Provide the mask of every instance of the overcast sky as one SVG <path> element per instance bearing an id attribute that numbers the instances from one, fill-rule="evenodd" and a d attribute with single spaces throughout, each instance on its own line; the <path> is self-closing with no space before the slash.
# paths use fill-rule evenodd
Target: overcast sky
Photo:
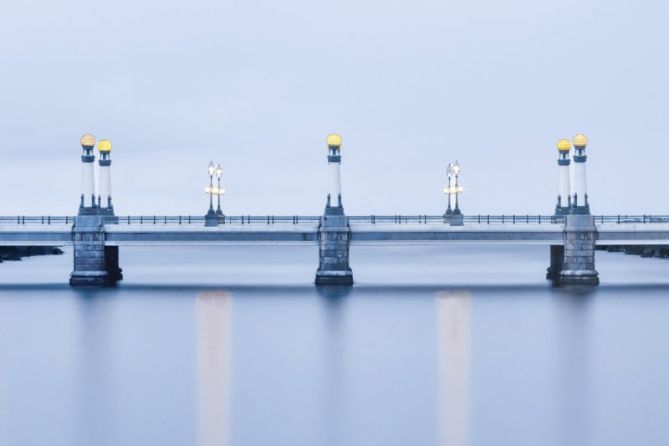
<path id="1" fill-rule="evenodd" d="M 445 167 L 450 160 L 460 160 L 465 191 L 461 201 L 464 213 L 551 213 L 557 191 L 556 140 L 584 131 L 589 137 L 588 177 L 590 201 L 594 213 L 669 213 L 669 195 L 666 190 L 667 146 L 669 3 L 664 1 L 576 0 L 544 0 L 280 1 L 92 1 L 34 0 L 5 2 L 0 7 L 0 214 L 73 214 L 78 206 L 80 165 L 79 136 L 86 131 L 113 141 L 113 194 L 117 214 L 203 214 L 206 210 L 207 163 L 214 158 L 224 168 L 224 211 L 229 214 L 320 214 L 326 201 L 327 175 L 325 137 L 334 130 L 343 136 L 342 175 L 344 205 L 348 214 L 442 213 L 445 207 Z"/>

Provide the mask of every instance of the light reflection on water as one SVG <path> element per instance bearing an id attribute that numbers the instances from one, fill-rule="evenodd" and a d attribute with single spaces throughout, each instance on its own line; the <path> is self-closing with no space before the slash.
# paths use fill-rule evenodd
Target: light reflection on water
<path id="1" fill-rule="evenodd" d="M 591 397 L 588 393 L 590 388 L 590 372 L 588 367 L 590 342 L 589 321 L 589 310 L 591 295 L 577 294 L 579 295 L 565 295 L 560 299 L 554 301 L 554 313 L 557 344 L 556 349 L 556 387 L 561 390 L 557 403 L 558 407 L 558 428 L 555 434 L 556 438 L 561 438 L 564 444 L 588 444 L 590 436 L 588 402 Z"/>
<path id="2" fill-rule="evenodd" d="M 232 250 L 222 259 L 206 250 L 184 250 L 182 257 L 163 256 L 158 266 L 152 249 L 121 252 L 127 280 L 116 290 L 72 290 L 61 282 L 72 266 L 68 257 L 38 258 L 0 265 L 0 444 L 101 445 L 136 444 L 271 445 L 461 445 L 668 444 L 669 436 L 663 417 L 669 409 L 669 386 L 665 386 L 669 354 L 669 275 L 663 274 L 669 262 L 597 253 L 604 286 L 588 293 L 550 288 L 541 277 L 549 259 L 546 250 L 497 250 L 489 256 L 461 247 L 444 252 L 409 247 L 379 259 L 377 250 L 357 250 L 353 261 L 358 284 L 349 290 L 317 290 L 309 284 L 314 272 L 313 259 L 303 250 L 270 253 Z M 276 285 L 262 284 L 257 271 L 246 273 L 254 260 Z M 267 266 L 281 258 L 284 269 Z M 394 285 L 383 284 L 384 273 Z"/>
<path id="3" fill-rule="evenodd" d="M 198 417 L 198 444 L 202 446 L 212 446 L 217 445 L 224 446 L 229 444 L 229 426 L 231 339 L 231 308 L 232 302 L 229 293 L 210 291 L 198 294 L 196 299 L 197 331 Z"/>
<path id="4" fill-rule="evenodd" d="M 465 291 L 452 291 L 437 293 L 439 370 L 439 403 L 440 433 L 441 445 L 465 446 L 469 444 L 470 416 L 470 310 L 469 294 Z"/>

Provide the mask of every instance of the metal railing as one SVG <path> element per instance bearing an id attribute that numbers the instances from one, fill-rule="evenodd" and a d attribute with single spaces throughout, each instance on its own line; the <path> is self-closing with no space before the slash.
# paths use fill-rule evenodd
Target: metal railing
<path id="1" fill-rule="evenodd" d="M 564 223 L 564 217 L 560 216 L 535 215 L 468 215 L 463 217 L 463 223 L 492 224 L 547 224 Z M 450 224 L 450 220 L 448 216 L 438 215 L 422 215 L 408 216 L 404 215 L 382 216 L 371 215 L 369 216 L 348 216 L 349 222 L 356 223 L 385 224 L 428 224 L 433 223 Z"/>
<path id="2" fill-rule="evenodd" d="M 420 215 L 413 216 L 401 215 L 394 215 L 390 216 L 386 215 L 371 215 L 367 216 L 349 216 L 347 221 L 354 223 L 388 224 L 397 224 L 420 223 L 444 223 L 444 219 L 443 216 Z"/>
<path id="3" fill-rule="evenodd" d="M 74 216 L 0 216 L 0 224 L 11 224 L 24 225 L 39 224 L 43 225 L 60 224 L 74 224 Z"/>
<path id="4" fill-rule="evenodd" d="M 467 215 L 463 216 L 463 224 L 564 224 L 564 216 L 542 215 Z M 179 216 L 140 215 L 134 216 L 105 217 L 105 223 L 110 224 L 116 223 L 129 225 L 133 224 L 148 225 L 204 225 L 205 217 L 200 215 L 196 216 L 189 215 Z M 322 216 L 282 216 L 270 215 L 260 216 L 245 215 L 219 217 L 219 225 L 262 225 L 285 224 L 318 223 Z M 351 223 L 386 224 L 450 224 L 449 218 L 442 215 L 368 215 L 364 216 L 349 216 L 347 220 Z M 74 224 L 75 216 L 0 216 L 0 225 L 35 225 Z M 669 223 L 669 215 L 619 215 L 594 215 L 595 223 L 634 224 Z"/>
<path id="5" fill-rule="evenodd" d="M 663 215 L 610 215 L 606 216 L 602 215 L 600 216 L 595 216 L 595 223 L 614 223 L 619 224 L 640 223 L 644 224 L 651 223 L 669 223 L 669 216 Z"/>
<path id="6" fill-rule="evenodd" d="M 245 216 L 225 216 L 219 217 L 219 225 L 261 225 L 284 224 L 316 223 L 320 221 L 320 216 L 276 216 L 272 215 L 262 216 L 255 216 L 247 215 Z M 205 216 L 157 216 L 128 216 L 110 217 L 105 220 L 110 223 L 118 222 L 118 224 L 163 225 L 171 224 L 182 225 L 187 225 L 191 224 L 204 225 L 205 221 Z"/>

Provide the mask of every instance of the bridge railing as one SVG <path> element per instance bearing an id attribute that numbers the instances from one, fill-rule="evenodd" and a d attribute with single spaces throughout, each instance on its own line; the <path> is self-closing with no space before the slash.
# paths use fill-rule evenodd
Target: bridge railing
<path id="1" fill-rule="evenodd" d="M 462 220 L 466 224 L 560 224 L 564 223 L 564 216 L 540 215 L 465 215 Z M 318 216 L 277 216 L 273 215 L 257 216 L 246 215 L 244 216 L 225 216 L 219 218 L 219 225 L 257 225 L 318 223 L 322 217 Z M 352 223 L 387 224 L 449 224 L 449 218 L 442 215 L 368 215 L 364 216 L 349 216 L 348 220 Z M 196 216 L 189 215 L 175 216 L 143 215 L 145 216 L 129 216 L 107 217 L 104 223 L 159 225 L 173 224 L 180 225 L 204 225 L 205 217 L 200 215 Z M 75 216 L 0 216 L 0 225 L 35 225 L 74 224 Z M 669 215 L 594 215 L 595 223 L 628 224 L 669 223 Z"/>
<path id="2" fill-rule="evenodd" d="M 74 224 L 74 216 L 0 216 L 0 224 L 32 225 L 35 224 L 47 225 L 56 224 Z"/>
<path id="3" fill-rule="evenodd" d="M 491 224 L 560 224 L 564 223 L 564 216 L 544 215 L 513 215 L 482 215 L 464 216 L 464 223 Z"/>
<path id="4" fill-rule="evenodd" d="M 640 223 L 644 224 L 649 223 L 669 223 L 669 216 L 655 215 L 609 215 L 607 216 L 603 215 L 595 216 L 595 223 L 612 223 L 621 224 Z"/>
<path id="5" fill-rule="evenodd" d="M 564 222 L 564 217 L 558 216 L 534 215 L 468 215 L 463 217 L 463 222 L 473 224 L 552 224 Z M 403 215 L 383 216 L 371 215 L 369 216 L 348 216 L 349 222 L 356 223 L 383 224 L 449 224 L 450 220 L 448 216 L 438 215 L 415 215 L 411 216 Z"/>
<path id="6" fill-rule="evenodd" d="M 367 216 L 348 216 L 348 221 L 354 223 L 388 224 L 397 224 L 420 223 L 443 223 L 444 219 L 443 216 L 418 215 L 415 216 L 399 215 L 394 215 L 390 216 L 386 215 L 371 215 Z"/>
<path id="7" fill-rule="evenodd" d="M 563 224 L 565 220 L 565 216 L 543 215 L 529 215 L 467 215 L 463 216 L 463 222 L 471 224 Z M 358 223 L 383 224 L 421 224 L 440 223 L 449 224 L 449 218 L 442 215 L 414 215 L 410 216 L 406 215 L 397 215 L 387 216 L 371 215 L 369 216 L 348 216 L 349 222 Z M 669 223 L 669 216 L 655 215 L 624 215 L 594 215 L 595 223 L 606 223 L 627 224 L 640 223 L 644 224 L 653 223 Z"/>
<path id="8" fill-rule="evenodd" d="M 266 225 L 277 224 L 294 224 L 320 222 L 320 216 L 275 216 L 271 215 L 263 216 L 248 216 L 225 216 L 219 217 L 219 225 L 257 225 L 262 224 Z M 154 216 L 129 216 L 109 217 L 108 222 L 112 223 L 116 222 L 119 224 L 164 225 L 168 224 L 187 225 L 191 224 L 204 225 L 205 221 L 205 216 Z"/>

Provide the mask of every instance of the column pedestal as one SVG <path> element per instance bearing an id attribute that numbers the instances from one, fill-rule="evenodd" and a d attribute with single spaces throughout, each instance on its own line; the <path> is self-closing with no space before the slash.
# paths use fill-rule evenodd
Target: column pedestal
<path id="1" fill-rule="evenodd" d="M 353 284 L 353 280 L 352 271 L 349 265 L 350 229 L 342 208 L 328 208 L 323 216 L 319 230 L 319 267 L 316 274 L 315 284 L 319 286 L 330 286 L 334 285 L 345 286 L 349 286 Z M 339 213 L 334 211 L 338 209 L 342 210 Z"/>
<path id="2" fill-rule="evenodd" d="M 562 270 L 559 281 L 561 285 L 573 284 L 574 285 L 588 285 L 593 286 L 599 284 L 598 272 L 595 269 L 595 253 L 596 229 L 593 215 L 571 214 L 566 217 L 565 231 L 563 236 L 564 242 L 564 261 Z"/>
<path id="3" fill-rule="evenodd" d="M 210 209 L 206 215 L 205 213 L 205 226 L 208 227 L 214 227 L 219 225 L 220 218 L 219 217 L 213 209 Z"/>
<path id="4" fill-rule="evenodd" d="M 105 247 L 105 233 L 102 215 L 81 215 L 76 217 L 73 232 L 74 258 L 74 269 L 69 280 L 71 286 L 115 286 L 116 282 L 122 278 L 122 274 L 118 264 L 118 247 Z"/>
<path id="5" fill-rule="evenodd" d="M 464 216 L 458 211 L 459 212 L 454 212 L 450 217 L 449 222 L 450 226 L 463 226 L 464 224 Z"/>

